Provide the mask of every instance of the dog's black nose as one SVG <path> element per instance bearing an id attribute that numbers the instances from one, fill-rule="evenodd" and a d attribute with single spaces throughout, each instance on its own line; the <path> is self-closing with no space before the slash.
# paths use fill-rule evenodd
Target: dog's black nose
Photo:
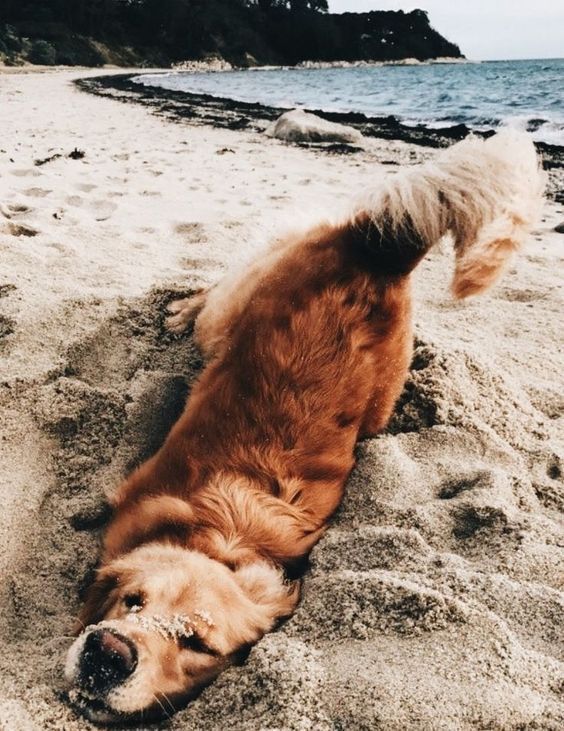
<path id="1" fill-rule="evenodd" d="M 84 689 L 98 694 L 106 692 L 112 688 L 123 683 L 135 670 L 138 656 L 136 648 L 132 641 L 112 629 L 100 629 L 90 633 L 86 639 L 80 660 L 80 684 Z"/>

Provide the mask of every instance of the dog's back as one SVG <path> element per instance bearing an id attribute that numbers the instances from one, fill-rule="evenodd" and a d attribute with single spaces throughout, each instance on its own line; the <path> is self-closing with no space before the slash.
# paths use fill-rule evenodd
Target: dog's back
<path id="1" fill-rule="evenodd" d="M 196 458 L 218 470 L 263 476 L 266 487 L 274 475 L 279 483 L 295 479 L 304 482 L 303 494 L 313 489 L 317 494 L 311 509 L 325 514 L 336 506 L 341 487 L 353 464 L 352 450 L 360 432 L 375 433 L 385 426 L 403 384 L 411 353 L 411 321 L 408 277 L 376 276 L 365 268 L 365 253 L 358 244 L 356 232 L 348 226 L 320 228 L 287 249 L 276 268 L 262 278 L 240 314 L 216 360 L 208 367 L 189 402 L 180 431 L 193 444 L 205 423 L 206 440 Z"/>

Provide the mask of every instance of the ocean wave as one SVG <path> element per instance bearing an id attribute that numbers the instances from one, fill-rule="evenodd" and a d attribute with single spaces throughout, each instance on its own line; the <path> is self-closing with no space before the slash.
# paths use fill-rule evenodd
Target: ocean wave
<path id="1" fill-rule="evenodd" d="M 515 128 L 524 131 L 529 132 L 535 141 L 560 146 L 564 146 L 564 120 L 547 119 L 539 116 L 523 116 L 513 116 L 507 117 L 500 122 L 499 126 Z"/>

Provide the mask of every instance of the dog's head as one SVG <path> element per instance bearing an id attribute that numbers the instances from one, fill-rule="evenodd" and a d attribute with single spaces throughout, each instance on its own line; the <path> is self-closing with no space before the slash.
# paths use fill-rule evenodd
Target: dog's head
<path id="1" fill-rule="evenodd" d="M 258 562 L 233 570 L 201 553 L 172 546 L 149 544 L 126 554 L 99 570 L 97 578 L 88 591 L 81 615 L 81 624 L 85 628 L 68 652 L 65 674 L 72 687 L 69 695 L 89 719 L 101 723 L 126 721 L 133 718 L 169 715 L 185 703 L 274 625 L 276 621 L 292 612 L 298 600 L 298 586 L 285 584 L 279 571 L 264 562 Z"/>

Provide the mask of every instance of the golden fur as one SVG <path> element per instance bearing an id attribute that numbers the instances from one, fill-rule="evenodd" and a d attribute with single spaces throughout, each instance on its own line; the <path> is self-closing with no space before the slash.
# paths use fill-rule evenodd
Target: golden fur
<path id="1" fill-rule="evenodd" d="M 452 233 L 457 259 L 452 292 L 460 298 L 483 290 L 493 283 L 539 213 L 543 183 L 531 141 L 509 131 L 486 141 L 470 139 L 444 152 L 435 162 L 401 172 L 368 198 L 348 220 L 280 241 L 243 273 L 171 306 L 170 329 L 180 331 L 195 319 L 195 336 L 209 364 L 190 394 L 185 410 L 159 451 L 124 481 L 115 496 L 114 515 L 105 536 L 101 567 L 81 613 L 82 627 L 89 626 L 69 651 L 66 676 L 79 689 L 88 684 L 80 667 L 89 633 L 98 632 L 102 642 L 124 656 L 131 667 L 130 640 L 138 650 L 137 668 L 119 685 L 90 696 L 81 698 L 84 708 L 94 720 L 115 719 L 165 706 L 167 714 L 186 700 L 296 607 L 298 584 L 285 581 L 283 573 L 310 552 L 340 502 L 346 480 L 354 464 L 354 447 L 359 437 L 376 434 L 385 428 L 404 383 L 412 354 L 410 272 L 443 234 Z M 187 647 L 131 621 L 131 602 L 138 599 L 140 616 L 184 616 L 202 645 Z M 192 619 L 201 612 L 209 613 L 209 625 Z"/>

